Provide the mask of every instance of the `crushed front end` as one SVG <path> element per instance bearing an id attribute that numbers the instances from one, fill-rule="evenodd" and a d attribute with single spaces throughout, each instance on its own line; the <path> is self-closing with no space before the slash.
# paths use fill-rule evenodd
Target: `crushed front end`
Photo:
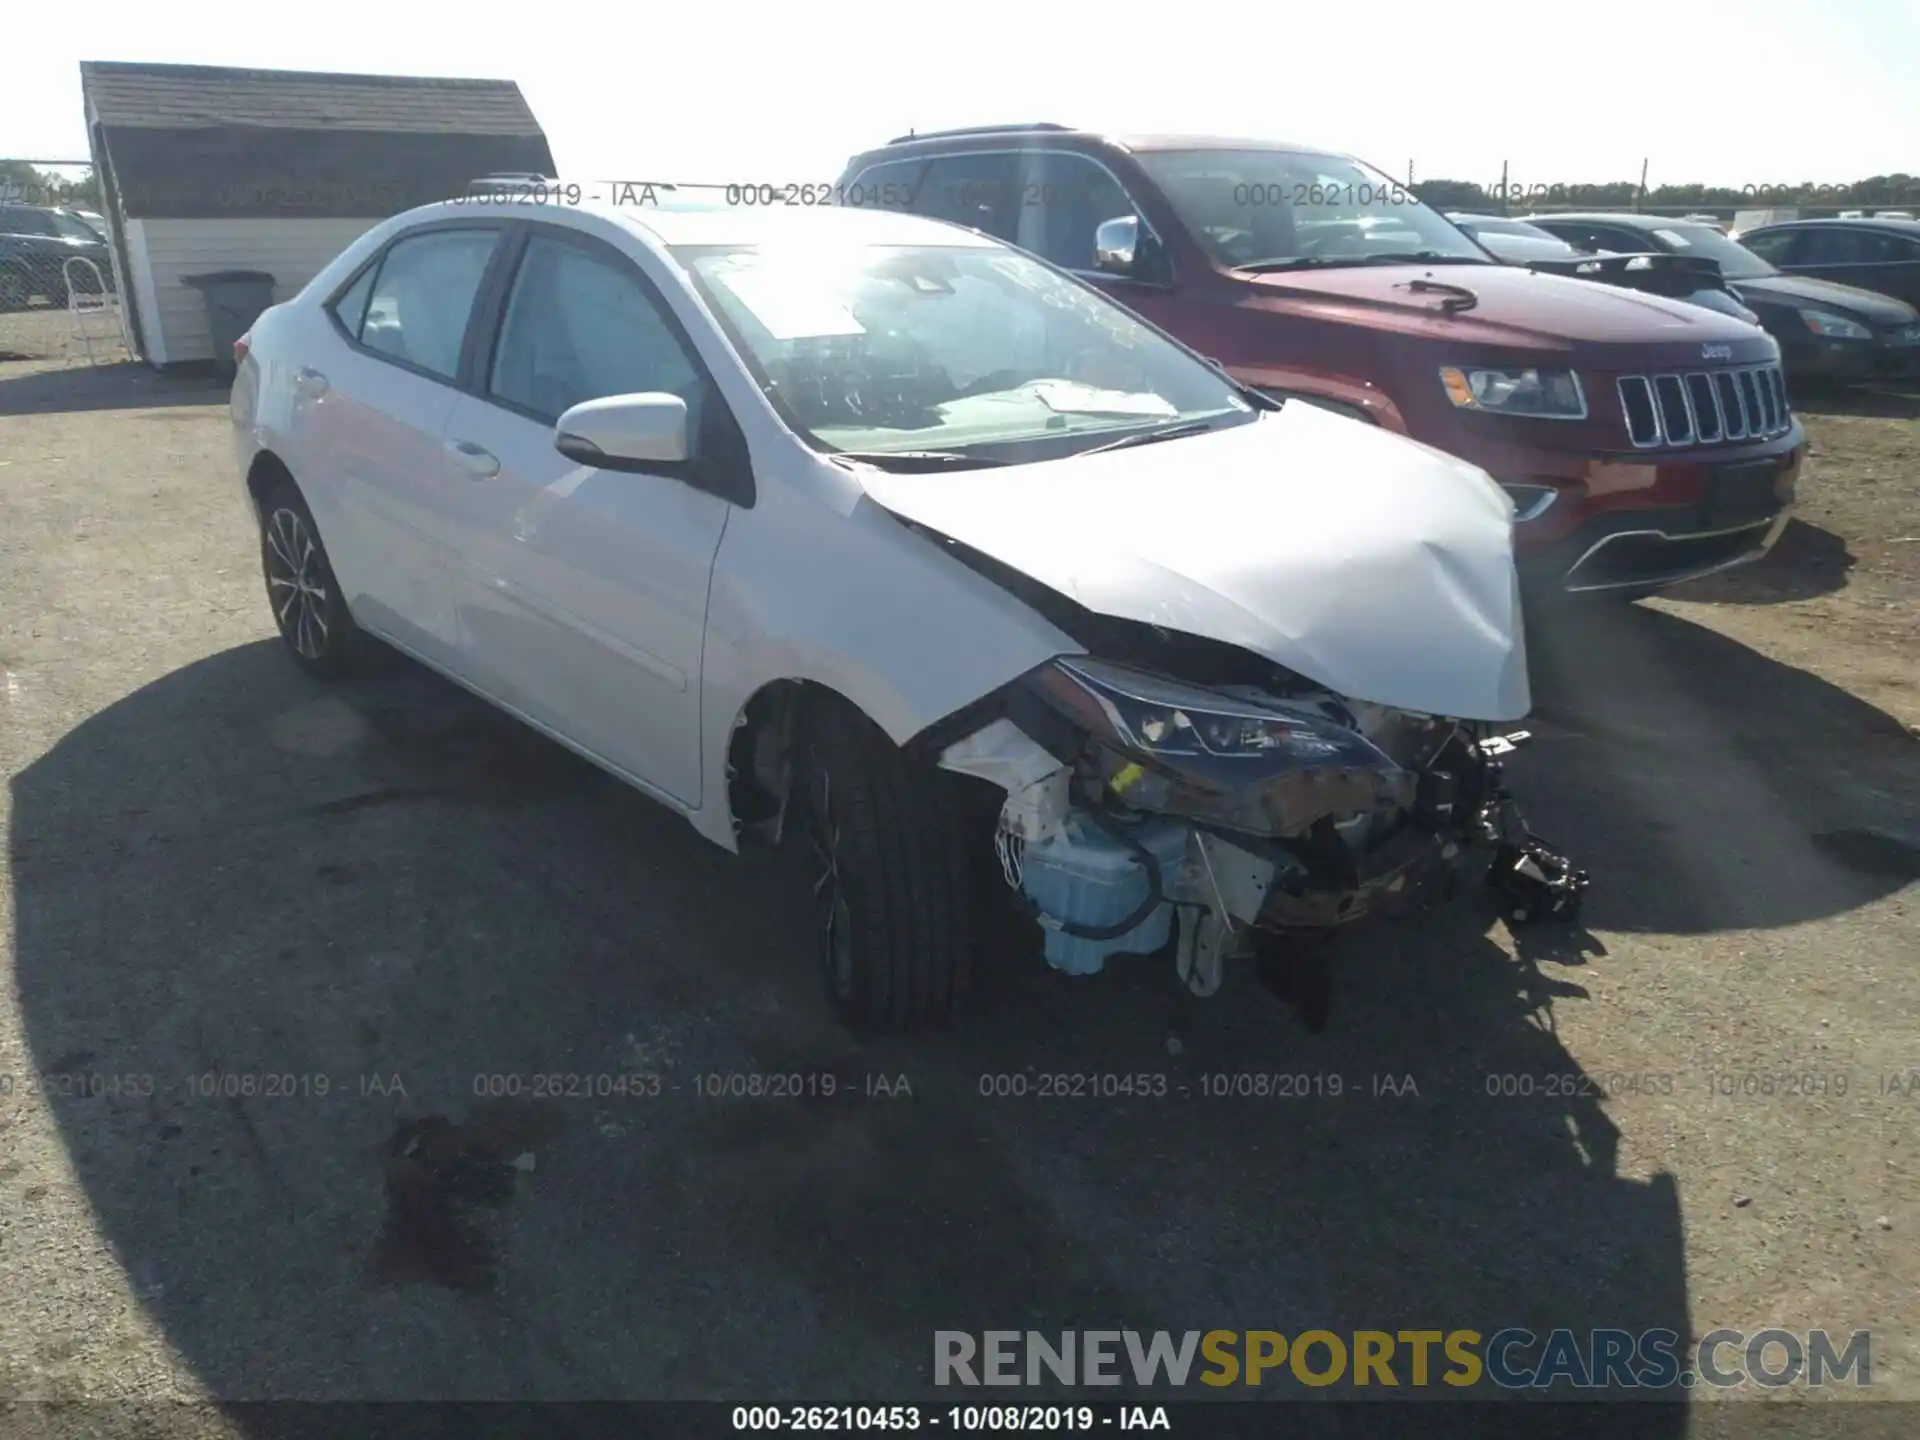
<path id="1" fill-rule="evenodd" d="M 1502 779 L 1502 760 L 1527 734 L 1349 701 L 1232 647 L 1159 633 L 1180 655 L 1182 680 L 1131 655 L 1126 662 L 1068 656 L 1048 663 L 970 714 L 939 750 L 942 767 L 992 781 L 1005 792 L 993 842 L 1007 884 L 1043 928 L 1048 963 L 1069 974 L 1097 973 L 1113 953 L 1155 953 L 1171 941 L 1181 983 L 1195 995 L 1219 989 L 1229 960 L 1251 954 L 1260 936 L 1317 936 L 1451 895 L 1461 870 L 1478 857 L 1509 920 L 1571 919 L 1588 878 L 1531 832 Z"/>

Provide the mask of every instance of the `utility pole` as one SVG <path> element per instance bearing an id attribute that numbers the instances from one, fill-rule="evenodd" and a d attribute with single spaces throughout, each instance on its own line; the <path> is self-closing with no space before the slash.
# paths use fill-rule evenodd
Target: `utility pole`
<path id="1" fill-rule="evenodd" d="M 1504 216 L 1510 213 L 1508 201 L 1509 187 L 1508 181 L 1509 171 L 1509 162 L 1503 159 L 1500 186 L 1500 213 Z"/>
<path id="2" fill-rule="evenodd" d="M 1635 207 L 1636 212 L 1644 205 L 1647 191 L 1648 158 L 1644 158 L 1640 178 L 1639 189 L 1636 199 Z"/>

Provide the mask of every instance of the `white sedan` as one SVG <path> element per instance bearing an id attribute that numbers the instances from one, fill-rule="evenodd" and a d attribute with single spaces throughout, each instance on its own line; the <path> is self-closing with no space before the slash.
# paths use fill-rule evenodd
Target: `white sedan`
<path id="1" fill-rule="evenodd" d="M 505 199 L 426 206 L 379 224 L 240 341 L 232 411 L 240 477 L 260 527 L 267 596 L 290 654 L 316 676 L 345 673 L 375 638 L 434 668 L 684 816 L 716 845 L 795 835 L 817 863 L 817 924 L 828 994 L 856 1027 L 902 1029 L 943 1019 L 968 968 L 974 867 L 990 863 L 1041 927 L 1050 964 L 1087 974 L 1116 952 L 1168 952 L 1184 985 L 1203 995 L 1255 944 L 1339 927 L 1444 882 L 1474 843 L 1490 845 L 1503 898 L 1531 914 L 1570 914 L 1585 878 L 1528 836 L 1489 758 L 1530 705 L 1506 496 L 1482 471 L 1376 428 L 1260 396 L 1067 274 L 984 236 L 931 220 L 874 211 L 530 206 Z"/>

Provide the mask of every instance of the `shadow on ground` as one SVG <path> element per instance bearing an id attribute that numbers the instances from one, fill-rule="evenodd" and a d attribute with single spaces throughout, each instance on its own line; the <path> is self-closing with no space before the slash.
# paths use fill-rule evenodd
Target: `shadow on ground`
<path id="1" fill-rule="evenodd" d="M 211 366 L 173 366 L 163 373 L 136 362 L 93 366 L 71 365 L 0 376 L 0 416 L 83 412 L 217 404 L 225 404 L 230 386 Z"/>
<path id="2" fill-rule="evenodd" d="M 801 876 L 780 855 L 725 856 L 676 819 L 411 666 L 324 693 L 263 642 L 181 669 L 84 722 L 12 782 L 18 997 L 37 1066 L 75 1078 L 51 1099 L 79 1184 L 136 1290 L 200 1380 L 221 1398 L 954 1398 L 929 1388 L 935 1329 L 1593 1328 L 1689 1330 L 1680 1205 L 1672 1180 L 1616 1174 L 1617 1132 L 1551 1025 L 1554 1006 L 1578 1002 L 1592 936 L 1543 937 L 1510 958 L 1470 900 L 1432 920 L 1348 941 L 1332 1026 L 1314 1038 L 1251 982 L 1197 1009 L 1170 1050 L 1173 1011 L 1163 966 L 1117 962 L 1101 980 L 1071 982 L 1027 961 L 1010 935 L 972 1013 L 951 1034 L 857 1048 L 829 1022 L 812 973 Z M 1804 922 L 1891 890 L 1814 847 L 1808 829 L 1841 826 L 1885 719 L 1809 678 L 1662 614 L 1630 607 L 1536 645 L 1548 713 L 1519 773 L 1543 825 L 1594 870 L 1596 926 L 1687 931 Z M 1702 845 L 1728 849 L 1732 875 L 1696 873 Z M 1641 1435 L 1679 1434 L 1676 1418 L 1649 1410 Z M 1499 1076 L 1529 1076 L 1529 1098 L 1497 1096 Z M 1709 792 L 1755 814 L 1713 814 Z"/>
<path id="3" fill-rule="evenodd" d="M 1920 420 L 1920 387 L 1885 384 L 1855 386 L 1849 387 L 1800 383 L 1795 385 L 1791 398 L 1794 410 L 1802 416 L 1838 416 Z"/>
<path id="4" fill-rule="evenodd" d="M 1759 560 L 1674 587 L 1665 593 L 1668 599 L 1703 603 L 1770 604 L 1811 599 L 1845 589 L 1856 560 L 1843 537 L 1795 518 L 1789 522 L 1771 551 Z"/>

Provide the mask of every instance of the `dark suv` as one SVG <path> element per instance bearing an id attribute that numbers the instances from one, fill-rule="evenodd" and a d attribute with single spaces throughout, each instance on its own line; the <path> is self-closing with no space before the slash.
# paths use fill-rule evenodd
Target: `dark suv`
<path id="1" fill-rule="evenodd" d="M 1054 125 L 1022 125 L 905 136 L 848 162 L 836 202 L 901 208 L 976 228 L 1026 248 L 1111 295 L 1249 385 L 1277 397 L 1303 399 L 1403 433 L 1478 464 L 1506 487 L 1516 506 L 1516 553 L 1533 592 L 1641 594 L 1762 555 L 1783 528 L 1806 442 L 1788 405 L 1776 341 L 1755 326 L 1676 300 L 1505 266 L 1398 182 L 1348 156 L 1267 141 L 1174 137 L 1116 138 Z"/>
<path id="2" fill-rule="evenodd" d="M 108 245 L 99 233 L 75 215 L 48 207 L 0 203 L 0 313 L 28 309 L 34 296 L 40 296 L 63 308 L 68 304 L 69 284 L 83 293 L 112 292 L 114 280 Z M 76 256 L 91 262 L 100 283 L 85 266 L 68 267 L 67 260 Z"/>

